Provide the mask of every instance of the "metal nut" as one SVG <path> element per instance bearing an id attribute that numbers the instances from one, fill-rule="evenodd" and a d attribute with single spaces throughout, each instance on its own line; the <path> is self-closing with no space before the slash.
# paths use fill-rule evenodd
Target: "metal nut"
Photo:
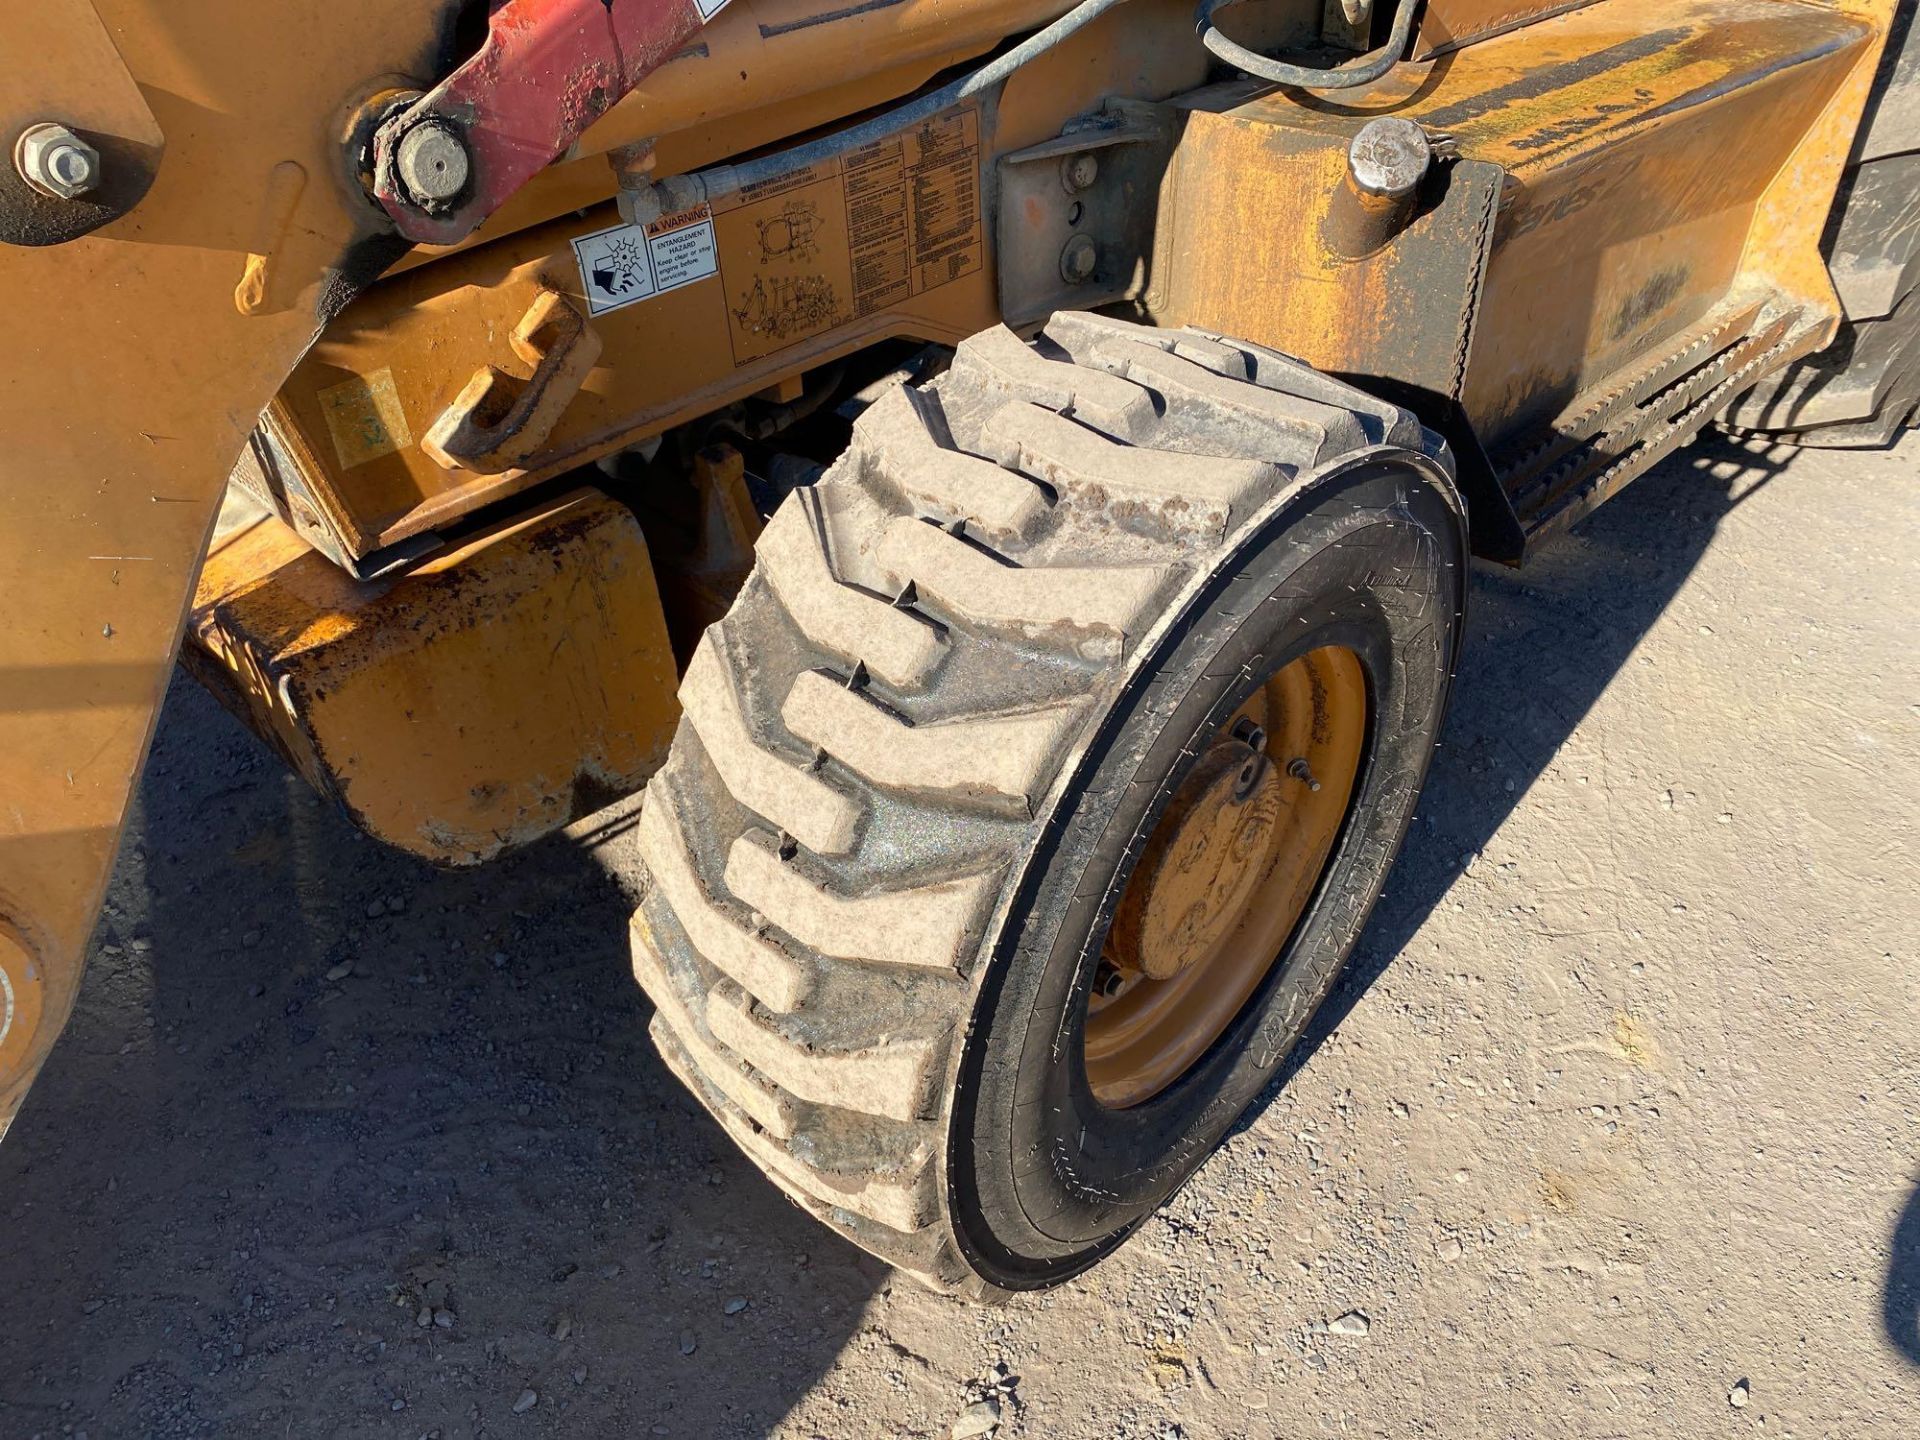
<path id="1" fill-rule="evenodd" d="M 1097 178 L 1099 166 L 1097 158 L 1093 153 L 1081 152 L 1067 157 L 1062 161 L 1061 174 L 1063 186 L 1069 194 L 1079 193 L 1091 187 Z"/>
<path id="2" fill-rule="evenodd" d="M 46 122 L 30 126 L 16 141 L 14 160 L 19 174 L 32 189 L 51 198 L 66 200 L 76 199 L 94 189 L 101 179 L 101 158 L 98 151 L 59 123 Z"/>
<path id="3" fill-rule="evenodd" d="M 465 189 L 471 172 L 471 161 L 463 137 L 453 127 L 429 119 L 413 127 L 401 137 L 395 151 L 395 173 L 405 192 L 423 208 L 430 210 L 447 207 Z"/>
<path id="4" fill-rule="evenodd" d="M 1092 278 L 1097 268 L 1098 254 L 1096 245 L 1090 237 L 1083 234 L 1073 236 L 1067 243 L 1062 252 L 1060 262 L 1060 271 L 1064 280 L 1071 284 L 1081 284 Z"/>

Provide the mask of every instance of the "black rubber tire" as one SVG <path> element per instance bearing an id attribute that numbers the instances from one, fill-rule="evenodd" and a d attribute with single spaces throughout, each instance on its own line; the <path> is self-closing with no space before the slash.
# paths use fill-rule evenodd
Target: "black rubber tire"
<path id="1" fill-rule="evenodd" d="M 1737 430 L 1773 433 L 1785 442 L 1820 448 L 1880 448 L 1920 421 L 1920 26 L 1910 5 L 1896 19 L 1852 161 L 1841 185 L 1824 247 L 1845 317 L 1833 345 L 1770 378 L 1735 406 L 1728 422 Z"/>
<path id="2" fill-rule="evenodd" d="M 1346 962 L 1398 851 L 1433 750 L 1448 688 L 1459 599 L 1454 510 L 1430 474 L 1396 459 L 1335 474 L 1268 518 L 1214 569 L 1214 591 L 1180 618 L 1114 706 L 1042 838 L 986 976 L 986 991 L 959 1088 L 950 1172 L 960 1244 L 977 1271 L 1001 1288 L 1025 1290 L 1059 1282 L 1108 1252 L 1197 1169 L 1289 1053 Z M 1372 719 L 1355 800 L 1316 897 L 1270 976 L 1209 1054 L 1167 1091 L 1124 1111 L 1103 1107 L 1091 1094 L 1084 1066 L 1055 1059 L 1080 1055 L 1087 997 L 1106 931 L 1132 865 L 1193 758 L 1268 674 L 1322 644 L 1354 649 L 1366 670 Z"/>
<path id="3" fill-rule="evenodd" d="M 640 821 L 649 890 L 634 920 L 635 970 L 659 1008 L 652 1030 L 664 1056 L 744 1150 L 800 1203 L 857 1243 L 941 1289 L 976 1295 L 1056 1284 L 1103 1256 L 1192 1173 L 1284 1059 L 1346 959 L 1401 842 L 1443 715 L 1465 602 L 1466 531 L 1441 445 L 1409 415 L 1272 352 L 1213 336 L 1059 314 L 1031 347 L 1000 328 L 962 344 L 950 371 L 924 390 L 892 392 L 860 419 L 851 452 L 774 516 L 734 610 L 704 638 L 681 690 L 687 713 Z M 1104 1111 L 1088 1094 L 1074 1023 L 1131 858 L 1207 737 L 1268 674 L 1323 642 L 1350 646 L 1367 669 L 1372 724 L 1353 803 L 1318 893 L 1266 983 L 1206 1057 L 1165 1092 L 1127 1111 Z"/>

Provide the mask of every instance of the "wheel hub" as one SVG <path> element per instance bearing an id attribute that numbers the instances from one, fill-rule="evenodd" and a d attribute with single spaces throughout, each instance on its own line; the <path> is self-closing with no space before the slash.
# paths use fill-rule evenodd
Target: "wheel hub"
<path id="1" fill-rule="evenodd" d="M 1088 1078 L 1098 1101 L 1115 1109 L 1139 1104 L 1173 1083 L 1208 1051 L 1268 974 L 1311 898 L 1346 815 L 1364 746 L 1367 710 L 1364 672 L 1352 651 L 1328 646 L 1283 666 L 1213 738 L 1163 813 L 1118 905 L 1088 1001 L 1085 1044 Z"/>
<path id="2" fill-rule="evenodd" d="M 1237 737 L 1211 746 L 1182 787 L 1139 864 L 1116 918 L 1108 949 L 1117 968 L 1165 981 L 1186 971 L 1221 946 L 1263 875 L 1261 865 L 1283 802 L 1283 784 L 1268 756 Z"/>

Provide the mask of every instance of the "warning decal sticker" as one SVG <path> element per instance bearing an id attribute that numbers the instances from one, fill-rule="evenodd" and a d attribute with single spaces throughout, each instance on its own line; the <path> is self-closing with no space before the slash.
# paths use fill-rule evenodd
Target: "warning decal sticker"
<path id="1" fill-rule="evenodd" d="M 589 316 L 596 317 L 709 280 L 716 280 L 669 307 L 671 323 L 723 334 L 735 368 L 757 364 L 780 350 L 866 318 L 911 309 L 919 296 L 984 271 L 980 117 L 971 105 L 931 118 L 906 131 L 715 198 L 712 202 L 641 225 L 620 223 L 571 240 Z"/>
<path id="2" fill-rule="evenodd" d="M 590 315 L 600 315 L 716 274 L 717 256 L 711 213 L 705 205 L 692 210 L 662 217 L 646 225 L 623 224 L 573 239 L 572 243 Z"/>
<path id="3" fill-rule="evenodd" d="M 742 191 L 724 201 L 718 220 L 722 269 L 736 365 L 748 364 L 801 339 L 910 301 L 913 297 L 982 269 L 978 114 L 968 108 L 931 119 L 912 130 Z"/>

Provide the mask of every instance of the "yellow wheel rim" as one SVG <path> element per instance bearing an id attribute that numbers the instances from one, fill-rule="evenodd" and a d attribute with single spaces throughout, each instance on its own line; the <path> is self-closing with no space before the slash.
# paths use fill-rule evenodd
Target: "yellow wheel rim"
<path id="1" fill-rule="evenodd" d="M 1083 1050 L 1094 1098 L 1111 1109 L 1139 1105 L 1179 1079 L 1215 1044 L 1267 976 L 1315 892 L 1352 797 L 1368 723 L 1366 681 L 1359 658 L 1345 647 L 1324 647 L 1283 666 L 1214 736 L 1152 834 L 1118 907 L 1088 1003 Z"/>

